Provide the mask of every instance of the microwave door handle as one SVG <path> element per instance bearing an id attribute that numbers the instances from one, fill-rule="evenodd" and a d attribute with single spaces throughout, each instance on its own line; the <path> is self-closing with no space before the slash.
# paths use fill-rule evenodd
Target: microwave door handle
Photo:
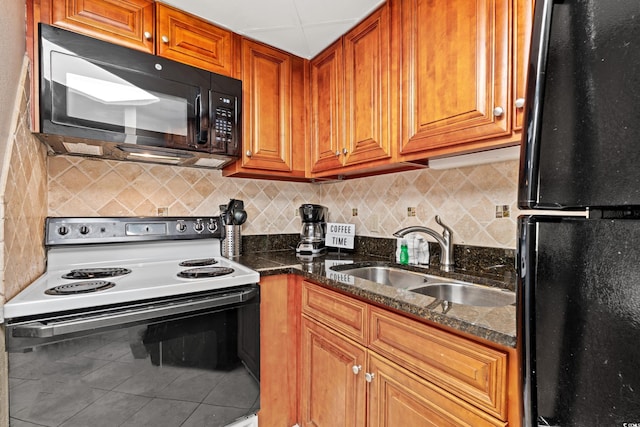
<path id="1" fill-rule="evenodd" d="M 80 332 L 94 330 L 156 319 L 168 316 L 187 314 L 204 310 L 223 307 L 248 301 L 257 296 L 257 289 L 244 289 L 239 292 L 233 292 L 218 296 L 189 300 L 181 302 L 170 302 L 161 305 L 142 307 L 138 309 L 118 311 L 91 316 L 81 317 L 69 320 L 63 319 L 59 321 L 54 320 L 46 323 L 36 321 L 31 323 L 9 326 L 11 330 L 8 338 L 48 338 Z"/>
<path id="2" fill-rule="evenodd" d="M 542 118 L 542 106 L 544 98 L 545 79 L 550 38 L 552 14 L 554 0 L 537 1 L 535 6 L 534 23 L 529 64 L 529 72 L 527 88 L 525 112 L 525 120 L 522 138 L 522 146 L 520 164 L 521 175 L 520 176 L 518 200 L 520 208 L 533 208 L 538 201 L 538 178 L 541 122 Z"/>
<path id="3" fill-rule="evenodd" d="M 196 117 L 196 141 L 198 145 L 202 144 L 206 144 L 208 141 L 208 125 L 207 121 L 208 115 L 205 109 L 203 109 L 203 100 L 202 94 L 198 94 L 195 99 Z"/>

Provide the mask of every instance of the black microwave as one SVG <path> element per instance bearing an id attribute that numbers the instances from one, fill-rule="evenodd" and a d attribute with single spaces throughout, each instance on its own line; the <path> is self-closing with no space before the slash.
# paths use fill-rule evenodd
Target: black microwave
<path id="1" fill-rule="evenodd" d="M 55 153 L 200 167 L 218 168 L 238 159 L 241 147 L 241 124 L 242 84 L 239 80 L 146 53 L 123 47 L 40 23 L 39 56 L 40 60 L 39 97 L 40 107 L 38 136 L 50 146 Z"/>

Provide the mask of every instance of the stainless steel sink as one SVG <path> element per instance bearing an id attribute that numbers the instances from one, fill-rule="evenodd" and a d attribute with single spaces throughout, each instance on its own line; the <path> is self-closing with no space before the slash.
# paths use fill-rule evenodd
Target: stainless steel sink
<path id="1" fill-rule="evenodd" d="M 426 285 L 428 277 L 424 274 L 396 268 L 383 266 L 369 266 L 367 267 L 361 267 L 345 270 L 340 270 L 340 273 L 347 274 L 363 279 L 390 286 L 397 288 L 408 289 L 414 287 Z"/>
<path id="2" fill-rule="evenodd" d="M 467 305 L 493 307 L 509 305 L 515 303 L 515 293 L 510 291 L 475 284 L 444 277 L 432 275 L 386 266 L 367 266 L 344 270 L 340 269 L 340 273 L 346 274 L 396 288 L 403 289 L 433 297 L 439 300 Z"/>
<path id="3" fill-rule="evenodd" d="M 515 303 L 515 293 L 511 291 L 473 284 L 462 283 L 443 283 L 433 284 L 417 288 L 411 289 L 411 291 L 433 297 L 440 300 L 467 305 L 490 307 L 497 307 L 509 305 Z"/>

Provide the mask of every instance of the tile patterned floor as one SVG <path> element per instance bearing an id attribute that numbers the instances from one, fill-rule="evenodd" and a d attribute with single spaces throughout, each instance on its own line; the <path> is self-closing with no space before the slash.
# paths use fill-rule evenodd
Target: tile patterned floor
<path id="1" fill-rule="evenodd" d="M 259 386 L 241 363 L 230 370 L 210 370 L 167 365 L 157 366 L 153 365 L 148 354 L 143 358 L 130 347 L 130 334 L 125 330 L 39 347 L 35 351 L 26 353 L 11 353 L 9 357 L 10 373 L 10 399 L 11 427 L 36 426 L 92 427 L 111 426 L 152 426 L 156 427 L 187 426 L 223 426 L 248 413 L 256 412 L 259 405 Z"/>

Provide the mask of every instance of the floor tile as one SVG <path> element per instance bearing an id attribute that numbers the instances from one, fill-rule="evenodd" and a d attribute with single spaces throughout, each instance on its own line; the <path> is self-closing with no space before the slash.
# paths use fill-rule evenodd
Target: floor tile
<path id="1" fill-rule="evenodd" d="M 220 382 L 205 399 L 202 403 L 218 406 L 225 406 L 250 409 L 259 398 L 259 386 L 253 377 L 249 374 L 244 366 L 242 366 L 226 374 Z"/>
<path id="2" fill-rule="evenodd" d="M 10 410 L 12 416 L 21 420 L 45 426 L 57 426 L 78 413 L 105 394 L 105 392 L 78 384 L 72 384 L 38 381 L 31 381 L 15 388 L 10 399 Z"/>
<path id="3" fill-rule="evenodd" d="M 239 408 L 215 406 L 202 404 L 196 410 L 184 423 L 181 427 L 220 427 L 225 426 L 237 419 L 247 414 L 247 410 Z"/>
<path id="4" fill-rule="evenodd" d="M 202 402 L 225 376 L 224 372 L 185 368 L 183 373 L 177 377 L 174 381 L 169 384 L 157 393 L 157 397 L 189 401 L 198 403 Z"/>
<path id="5" fill-rule="evenodd" d="M 169 367 L 155 367 L 151 370 L 147 369 L 131 377 L 115 388 L 114 391 L 137 395 L 152 397 L 156 397 L 158 391 L 163 389 L 172 382 L 180 375 L 180 371 Z"/>
<path id="6" fill-rule="evenodd" d="M 198 404 L 191 402 L 187 402 L 164 399 L 153 399 L 139 411 L 122 424 L 122 427 L 143 427 L 147 426 L 152 427 L 177 427 L 183 425 L 184 421 L 196 410 Z"/>
<path id="7" fill-rule="evenodd" d="M 97 400 L 61 425 L 61 427 L 107 427 L 118 426 L 134 415 L 143 407 L 150 402 L 150 398 L 119 393 L 109 392 Z"/>

